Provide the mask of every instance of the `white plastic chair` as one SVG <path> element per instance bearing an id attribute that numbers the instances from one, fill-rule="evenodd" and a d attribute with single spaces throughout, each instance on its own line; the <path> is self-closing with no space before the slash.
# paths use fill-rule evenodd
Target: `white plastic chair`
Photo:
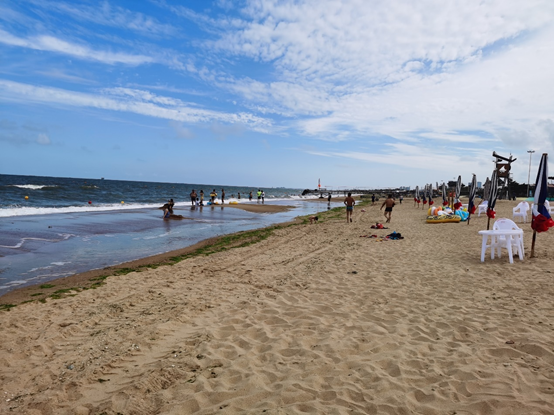
<path id="1" fill-rule="evenodd" d="M 516 218 L 521 218 L 523 219 L 523 223 L 526 223 L 527 215 L 527 213 L 529 209 L 529 204 L 526 202 L 521 202 L 514 208 L 513 209 L 513 216 L 514 222 Z"/>
<path id="2" fill-rule="evenodd" d="M 520 260 L 523 260 L 524 253 L 523 238 L 523 231 L 518 227 L 516 223 L 509 219 L 505 218 L 501 218 L 496 220 L 493 226 L 493 230 L 497 231 L 510 230 L 516 230 L 521 231 L 521 234 L 509 235 L 495 235 L 493 242 L 491 242 L 491 258 L 494 258 L 494 251 L 496 248 L 499 259 L 501 256 L 501 248 L 507 248 L 510 263 L 513 263 L 513 253 L 518 254 Z"/>
<path id="3" fill-rule="evenodd" d="M 554 207 L 551 207 L 549 201 L 547 200 L 546 199 L 544 204 L 550 214 L 553 214 L 554 212 Z M 534 203 L 532 203 L 531 206 L 531 211 L 532 211 L 534 207 Z"/>
<path id="4" fill-rule="evenodd" d="M 486 213 L 487 211 L 488 206 L 488 202 L 487 200 L 483 200 L 478 206 L 478 215 L 479 217 L 481 213 Z"/>

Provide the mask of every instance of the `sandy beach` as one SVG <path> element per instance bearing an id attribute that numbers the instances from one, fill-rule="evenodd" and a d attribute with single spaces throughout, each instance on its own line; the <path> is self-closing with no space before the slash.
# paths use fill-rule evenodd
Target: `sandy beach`
<path id="1" fill-rule="evenodd" d="M 385 221 L 378 205 L 354 208 L 353 223 L 346 223 L 343 210 L 321 213 L 319 223 L 311 225 L 301 221 L 276 227 L 270 236 L 256 243 L 189 258 L 172 265 L 162 265 L 100 280 L 82 279 L 96 289 L 62 292 L 57 299 L 27 302 L 0 313 L 0 356 L 0 414 L 174 414 L 253 413 L 276 414 L 314 413 L 329 414 L 554 414 L 554 266 L 554 230 L 537 235 L 535 258 L 529 259 L 532 233 L 529 221 L 524 225 L 526 258 L 509 263 L 505 250 L 501 258 L 480 260 L 481 238 L 477 231 L 486 229 L 487 217 L 474 215 L 470 223 L 426 224 L 426 211 L 414 208 L 411 199 L 395 207 L 389 229 L 370 229 L 371 224 Z M 2 296 L 0 304 L 36 299 L 61 287 L 31 287 L 18 297 Z M 511 217 L 516 202 L 497 201 L 497 217 Z M 402 233 L 403 240 L 382 240 L 393 231 Z"/>

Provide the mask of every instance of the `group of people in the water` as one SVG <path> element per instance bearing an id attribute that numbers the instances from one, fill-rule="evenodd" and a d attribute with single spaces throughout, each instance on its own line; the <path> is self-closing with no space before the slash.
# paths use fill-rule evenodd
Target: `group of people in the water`
<path id="1" fill-rule="evenodd" d="M 192 206 L 192 208 L 205 206 L 204 201 L 204 192 L 202 189 L 198 194 L 195 189 L 192 189 L 191 193 L 189 194 Z M 164 212 L 163 217 L 165 219 L 183 219 L 183 215 L 177 215 L 173 214 L 173 210 L 174 202 L 171 198 L 167 203 L 162 206 Z M 211 205 L 220 204 L 216 200 L 218 196 L 216 189 L 213 189 L 210 193 L 207 205 Z M 261 189 L 257 189 L 257 202 L 264 204 L 265 202 L 265 192 Z M 225 195 L 226 197 L 225 189 L 222 188 L 220 196 L 221 204 L 225 204 Z M 253 192 L 250 190 L 248 197 L 249 201 L 253 201 Z M 237 196 L 237 200 L 241 200 L 241 195 L 239 191 Z M 232 197 L 234 197 L 233 193 Z"/>

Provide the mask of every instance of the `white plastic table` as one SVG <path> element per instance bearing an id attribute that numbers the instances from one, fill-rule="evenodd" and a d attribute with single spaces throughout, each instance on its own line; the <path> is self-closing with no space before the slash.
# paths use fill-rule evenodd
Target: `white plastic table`
<path id="1" fill-rule="evenodd" d="M 484 230 L 477 232 L 483 237 L 482 241 L 481 262 L 484 262 L 485 253 L 487 248 L 491 247 L 491 259 L 494 259 L 495 253 L 495 249 L 500 247 L 500 243 L 499 241 L 503 236 L 507 242 L 506 247 L 508 251 L 509 259 L 510 263 L 513 263 L 512 245 L 511 241 L 512 237 L 516 238 L 516 242 L 518 247 L 518 255 L 520 260 L 523 260 L 524 251 L 523 244 L 523 229 L 518 229 L 516 230 Z M 501 257 L 499 248 L 498 256 Z M 490 238 L 490 244 L 489 241 L 489 236 Z"/>

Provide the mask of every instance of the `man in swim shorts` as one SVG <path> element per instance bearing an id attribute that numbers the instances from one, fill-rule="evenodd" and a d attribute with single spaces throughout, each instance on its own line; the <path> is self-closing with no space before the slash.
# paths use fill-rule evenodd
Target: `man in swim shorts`
<path id="1" fill-rule="evenodd" d="M 382 210 L 384 206 L 385 208 L 384 216 L 387 218 L 386 223 L 390 223 L 391 219 L 392 210 L 395 204 L 395 202 L 391 194 L 389 194 L 387 198 L 383 203 L 380 209 L 381 210 Z"/>
<path id="2" fill-rule="evenodd" d="M 193 188 L 191 194 L 190 192 L 190 197 L 192 205 L 194 206 L 196 202 L 197 196 L 197 194 Z"/>
<path id="3" fill-rule="evenodd" d="M 355 205 L 355 201 L 352 197 L 350 192 L 349 192 L 347 197 L 345 198 L 344 203 L 346 206 L 346 216 L 347 222 L 352 222 L 353 206 Z"/>

